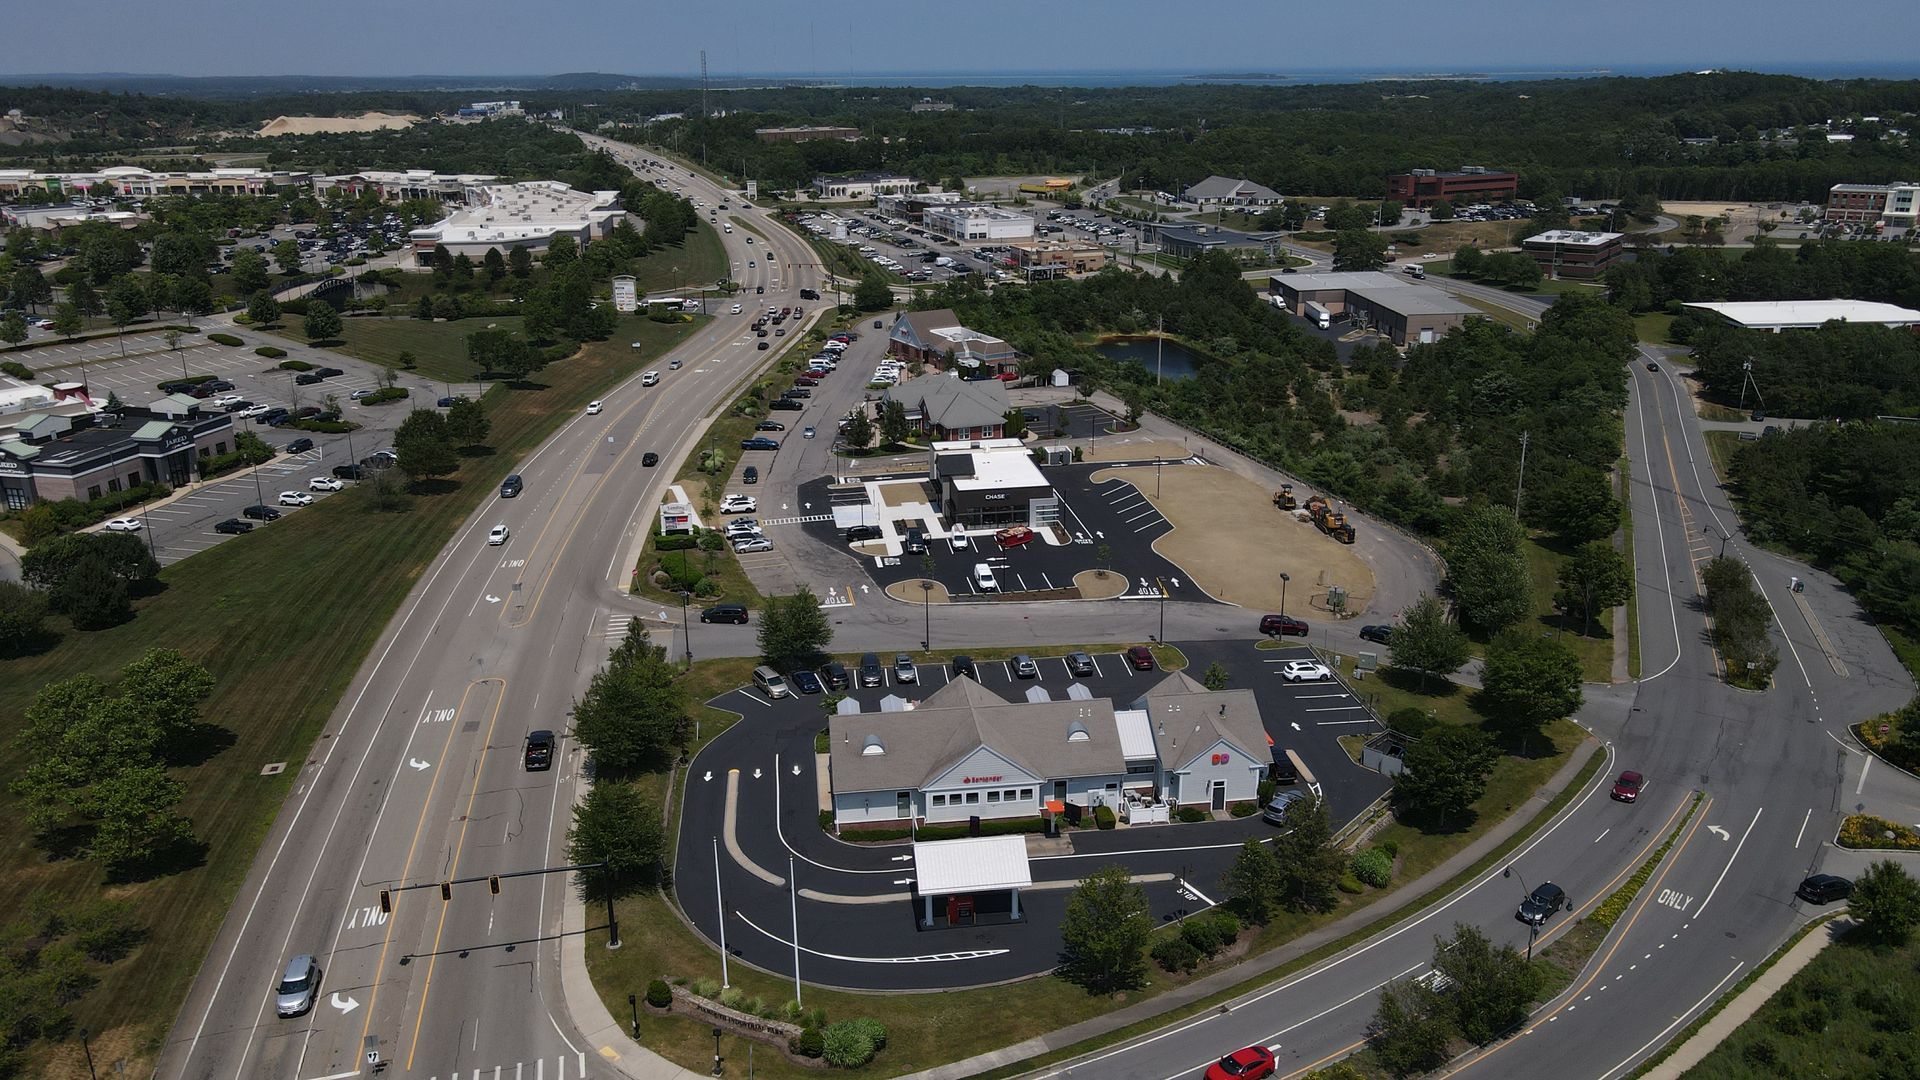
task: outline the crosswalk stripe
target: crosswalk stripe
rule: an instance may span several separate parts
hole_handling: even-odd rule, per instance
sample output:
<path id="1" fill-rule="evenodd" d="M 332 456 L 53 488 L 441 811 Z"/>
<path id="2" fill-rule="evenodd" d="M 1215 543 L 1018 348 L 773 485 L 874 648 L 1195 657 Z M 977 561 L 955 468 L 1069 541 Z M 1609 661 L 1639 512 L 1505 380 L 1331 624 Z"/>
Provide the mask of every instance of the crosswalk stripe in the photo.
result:
<path id="1" fill-rule="evenodd" d="M 772 518 L 766 519 L 761 523 L 765 526 L 790 525 L 832 521 L 832 515 L 808 515 L 782 518 Z"/>

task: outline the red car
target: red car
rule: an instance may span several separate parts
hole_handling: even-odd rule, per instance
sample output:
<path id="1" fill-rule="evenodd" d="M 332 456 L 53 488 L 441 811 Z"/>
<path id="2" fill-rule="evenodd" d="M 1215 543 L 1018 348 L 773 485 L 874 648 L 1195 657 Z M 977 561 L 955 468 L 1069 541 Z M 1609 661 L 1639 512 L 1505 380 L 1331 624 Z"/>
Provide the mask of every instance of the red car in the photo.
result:
<path id="1" fill-rule="evenodd" d="M 1126 650 L 1125 656 L 1127 660 L 1134 669 L 1146 671 L 1155 669 L 1153 654 L 1146 646 L 1133 646 Z"/>
<path id="2" fill-rule="evenodd" d="M 1244 1048 L 1226 1056 L 1209 1066 L 1205 1074 L 1205 1080 L 1259 1080 L 1273 1075 L 1275 1071 L 1275 1056 L 1266 1046 L 1256 1045 Z"/>
<path id="3" fill-rule="evenodd" d="M 1014 526 L 1000 530 L 995 533 L 995 542 L 1003 549 L 1028 544 L 1034 540 L 1036 535 L 1032 529 L 1026 526 Z"/>
<path id="4" fill-rule="evenodd" d="M 1638 793 L 1644 782 L 1641 774 L 1634 771 L 1623 771 L 1612 788 L 1611 797 L 1618 801 L 1631 803 L 1636 801 Z"/>
<path id="5" fill-rule="evenodd" d="M 818 385 L 818 380 L 813 377 L 805 375 L 800 375 L 795 377 L 794 382 L 794 386 L 805 387 L 813 387 Z"/>

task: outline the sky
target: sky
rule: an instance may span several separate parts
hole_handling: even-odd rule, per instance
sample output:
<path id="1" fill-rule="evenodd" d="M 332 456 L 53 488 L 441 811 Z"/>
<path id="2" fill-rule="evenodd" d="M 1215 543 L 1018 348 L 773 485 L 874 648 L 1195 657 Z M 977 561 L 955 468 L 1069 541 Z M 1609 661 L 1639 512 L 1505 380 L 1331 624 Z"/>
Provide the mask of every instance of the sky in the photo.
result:
<path id="1" fill-rule="evenodd" d="M 1907 70 L 1920 65 L 1920 5 L 1906 0 L 1873 8 L 1871 33 L 1858 20 L 1817 18 L 1818 5 L 1801 0 L 1349 0 L 1333 4 L 1278 0 L 974 0 L 959 4 L 924 0 L 731 0 L 664 3 L 657 0 L 468 0 L 452 4 L 351 0 L 302 7 L 268 0 L 83 0 L 77 3 L 24 3 L 5 20 L 13 45 L 0 56 L 0 74 L 116 72 L 189 75 L 507 75 L 594 71 L 640 75 L 697 76 L 703 47 L 714 75 L 820 75 L 980 72 L 1572 71 L 1603 67 L 1679 70 L 1719 67 L 1818 72 L 1838 64 L 1886 62 Z"/>

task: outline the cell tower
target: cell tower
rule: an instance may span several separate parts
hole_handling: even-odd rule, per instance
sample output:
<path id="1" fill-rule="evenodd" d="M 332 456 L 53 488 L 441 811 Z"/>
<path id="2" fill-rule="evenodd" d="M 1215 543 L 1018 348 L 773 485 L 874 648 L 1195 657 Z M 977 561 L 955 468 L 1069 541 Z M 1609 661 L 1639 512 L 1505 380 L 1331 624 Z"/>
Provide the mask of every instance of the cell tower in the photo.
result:
<path id="1" fill-rule="evenodd" d="M 701 111 L 703 119 L 710 115 L 708 108 L 708 66 L 706 50 L 702 49 L 700 53 L 701 87 L 702 92 L 701 99 Z"/>

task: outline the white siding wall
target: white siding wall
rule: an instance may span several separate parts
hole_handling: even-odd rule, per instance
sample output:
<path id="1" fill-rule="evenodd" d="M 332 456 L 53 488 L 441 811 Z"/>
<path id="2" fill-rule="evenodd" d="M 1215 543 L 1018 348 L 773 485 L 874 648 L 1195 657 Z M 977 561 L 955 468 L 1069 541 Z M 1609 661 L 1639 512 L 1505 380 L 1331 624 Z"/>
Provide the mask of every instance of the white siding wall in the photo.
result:
<path id="1" fill-rule="evenodd" d="M 891 791 L 835 793 L 834 804 L 836 825 L 844 826 L 868 823 L 905 824 L 906 820 L 897 814 L 895 793 Z M 916 800 L 914 811 L 918 812 L 919 805 Z"/>
<path id="2" fill-rule="evenodd" d="M 1204 805 L 1210 803 L 1212 784 L 1219 779 L 1227 781 L 1226 798 L 1228 803 L 1257 799 L 1259 778 L 1264 774 L 1266 763 L 1251 757 L 1224 741 L 1219 741 L 1184 770 L 1178 779 L 1178 802 L 1183 805 Z M 1222 764 L 1212 764 L 1215 755 L 1225 755 Z"/>

